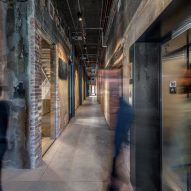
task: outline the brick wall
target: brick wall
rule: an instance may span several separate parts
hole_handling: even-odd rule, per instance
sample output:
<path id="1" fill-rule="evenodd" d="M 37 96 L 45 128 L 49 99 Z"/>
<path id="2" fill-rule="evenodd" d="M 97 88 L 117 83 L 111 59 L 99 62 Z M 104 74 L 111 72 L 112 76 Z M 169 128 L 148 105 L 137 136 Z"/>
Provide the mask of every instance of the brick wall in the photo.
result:
<path id="1" fill-rule="evenodd" d="M 41 138 L 42 140 L 41 131 L 42 101 L 41 97 L 42 95 L 40 86 L 42 82 L 41 77 L 41 69 L 40 56 L 41 40 L 45 38 L 50 41 L 51 45 L 51 79 L 50 77 L 51 87 L 51 132 L 52 138 L 56 139 L 60 134 L 62 130 L 68 123 L 68 104 L 64 103 L 63 108 L 61 102 L 67 102 L 68 100 L 68 82 L 66 79 L 64 82 L 59 79 L 58 74 L 58 59 L 60 56 L 58 46 L 57 44 L 54 44 L 54 38 L 42 30 L 43 27 L 36 17 L 31 17 L 30 20 L 29 50 L 30 54 L 29 59 L 29 72 L 30 76 L 29 83 L 29 116 L 30 114 L 29 121 L 29 145 L 31 164 L 32 169 L 41 165 L 42 157 Z M 67 54 L 64 59 L 67 65 Z M 63 94 L 58 93 L 63 91 Z M 62 51 L 64 52 L 64 48 Z"/>
<path id="2" fill-rule="evenodd" d="M 41 36 L 37 30 L 37 25 L 35 17 L 31 17 L 29 21 L 30 23 L 29 45 L 29 104 L 28 102 L 29 108 L 29 150 L 30 156 L 31 168 L 34 168 L 40 165 L 42 161 L 42 157 L 41 138 L 41 111 L 42 113 L 41 89 L 40 87 L 42 82 L 41 81 L 40 57 Z"/>
<path id="3" fill-rule="evenodd" d="M 6 85 L 8 84 L 10 91 L 6 98 L 11 100 L 13 106 L 21 108 L 17 113 L 18 118 L 15 120 L 14 116 L 16 115 L 15 110 L 11 111 L 10 119 L 11 123 L 8 134 L 9 152 L 5 161 L 11 161 L 14 167 L 25 168 L 34 168 L 42 164 L 41 131 L 42 106 L 41 73 L 40 55 L 41 41 L 44 37 L 50 40 L 51 48 L 51 69 L 52 73 L 51 78 L 51 111 L 53 115 L 51 122 L 53 138 L 57 138 L 61 131 L 60 118 L 63 116 L 60 116 L 59 100 L 63 99 L 59 94 L 58 64 L 56 48 L 56 42 L 62 44 L 63 48 L 66 53 L 66 62 L 71 53 L 71 47 L 67 37 L 63 35 L 65 33 L 55 23 L 54 19 L 50 19 L 47 13 L 47 7 L 38 6 L 40 1 L 29 0 L 26 2 L 17 2 L 9 6 L 2 11 L 6 12 L 6 18 L 2 19 L 0 23 L 6 22 L 5 28 L 0 31 L 0 36 L 6 40 L 0 42 L 0 61 L 5 64 L 5 67 L 0 66 L 0 73 L 3 81 L 7 80 Z M 14 92 L 14 87 L 17 86 L 19 81 L 22 81 L 27 95 L 23 98 L 14 98 L 13 94 Z M 66 103 L 65 107 L 64 126 L 68 123 L 68 107 Z M 68 100 L 67 91 L 63 100 Z M 38 12 L 38 8 L 43 9 L 43 11 Z M 68 85 L 67 80 L 64 86 Z M 6 42 L 8 44 L 2 44 Z M 1 99 L 6 97 L 0 97 Z M 4 34 L 6 30 L 6 35 Z"/>
<path id="4" fill-rule="evenodd" d="M 31 167 L 34 168 L 40 165 L 42 160 L 41 135 L 41 126 L 42 106 L 41 89 L 40 87 L 42 82 L 41 77 L 41 69 L 40 56 L 41 40 L 46 36 L 50 39 L 52 38 L 45 34 L 40 30 L 41 26 L 39 22 L 38 22 L 36 18 L 30 18 L 30 45 L 29 43 L 30 50 L 30 80 L 29 84 L 30 88 L 29 96 L 30 120 L 29 126 L 30 130 L 30 137 L 29 141 L 30 149 Z M 51 134 L 53 139 L 57 138 L 60 134 L 63 127 L 67 125 L 68 121 L 68 105 L 63 109 L 60 105 L 62 99 L 67 100 L 67 91 L 61 98 L 59 92 L 64 90 L 68 88 L 68 82 L 66 81 L 64 85 L 60 89 L 59 85 L 60 81 L 58 77 L 58 54 L 57 50 L 56 45 L 51 45 L 51 76 L 50 80 L 51 86 L 51 128 Z M 64 112 L 65 116 L 60 115 Z"/>

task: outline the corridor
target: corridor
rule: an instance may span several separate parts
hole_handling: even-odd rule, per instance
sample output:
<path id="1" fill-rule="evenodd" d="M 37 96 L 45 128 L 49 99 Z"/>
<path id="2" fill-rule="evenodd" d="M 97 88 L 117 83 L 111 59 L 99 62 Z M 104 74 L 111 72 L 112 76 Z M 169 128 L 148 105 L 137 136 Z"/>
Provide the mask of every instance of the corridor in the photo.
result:
<path id="1" fill-rule="evenodd" d="M 123 191 L 191 191 L 191 40 L 191 0 L 0 0 L 0 170 L 0 191 L 103 191 L 115 189 Z"/>
<path id="2" fill-rule="evenodd" d="M 3 191 L 76 191 L 105 191 L 107 181 L 111 166 L 112 153 L 113 131 L 109 130 L 104 117 L 102 113 L 96 97 L 90 97 L 85 100 L 82 106 L 79 107 L 74 118 L 70 122 L 64 131 L 45 155 L 43 159 L 43 165 L 37 169 L 31 170 L 5 169 L 3 171 Z"/>

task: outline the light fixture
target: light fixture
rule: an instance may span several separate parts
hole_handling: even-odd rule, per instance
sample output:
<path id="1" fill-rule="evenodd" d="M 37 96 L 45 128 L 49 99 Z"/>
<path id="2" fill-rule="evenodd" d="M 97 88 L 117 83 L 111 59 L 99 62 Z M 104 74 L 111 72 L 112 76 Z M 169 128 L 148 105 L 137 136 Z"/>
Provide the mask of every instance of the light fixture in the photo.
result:
<path id="1" fill-rule="evenodd" d="M 84 60 L 88 59 L 87 58 L 87 56 L 86 55 L 82 55 L 81 59 Z"/>
<path id="2" fill-rule="evenodd" d="M 87 45 L 84 45 L 84 49 L 86 50 L 87 49 Z"/>
<path id="3" fill-rule="evenodd" d="M 82 19 L 82 13 L 80 12 L 78 12 L 77 17 L 78 15 L 78 19 L 81 23 Z"/>

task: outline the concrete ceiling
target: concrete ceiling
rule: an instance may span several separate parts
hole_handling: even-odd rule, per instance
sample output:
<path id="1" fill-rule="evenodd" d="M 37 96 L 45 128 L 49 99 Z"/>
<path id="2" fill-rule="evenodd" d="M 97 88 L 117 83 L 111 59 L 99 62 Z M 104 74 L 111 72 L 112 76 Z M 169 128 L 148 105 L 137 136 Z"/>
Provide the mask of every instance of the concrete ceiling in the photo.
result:
<path id="1" fill-rule="evenodd" d="M 85 55 L 83 56 L 88 58 L 85 62 L 87 67 L 95 67 L 97 62 L 99 65 L 99 56 L 102 49 L 102 43 L 101 38 L 102 32 L 101 28 L 103 28 L 103 33 L 107 26 L 108 18 L 110 10 L 111 5 L 114 0 L 59 0 L 55 0 L 58 8 L 59 12 L 64 19 L 66 23 L 69 28 L 69 31 L 72 37 L 78 36 L 82 36 L 84 38 L 81 40 L 73 40 L 76 38 L 72 38 L 75 45 L 80 56 Z M 78 19 L 78 12 L 81 12 L 83 19 L 81 23 Z M 86 48 L 85 50 L 84 44 Z"/>

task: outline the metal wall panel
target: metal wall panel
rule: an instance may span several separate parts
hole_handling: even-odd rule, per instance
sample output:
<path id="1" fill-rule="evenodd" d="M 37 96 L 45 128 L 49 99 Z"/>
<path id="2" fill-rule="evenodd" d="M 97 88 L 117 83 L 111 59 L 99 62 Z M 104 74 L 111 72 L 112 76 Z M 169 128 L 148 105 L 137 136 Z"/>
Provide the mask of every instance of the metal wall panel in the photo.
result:
<path id="1" fill-rule="evenodd" d="M 164 44 L 162 47 L 162 125 L 163 131 L 162 129 L 163 163 L 163 190 L 183 190 L 187 191 L 190 190 L 190 177 L 191 155 L 191 119 L 190 115 L 191 109 L 191 79 L 190 56 L 190 33 L 191 32 L 187 31 L 182 34 Z M 173 82 L 175 87 L 171 87 Z"/>
<path id="2" fill-rule="evenodd" d="M 131 165 L 135 168 L 131 170 L 132 180 L 136 188 L 136 191 L 160 190 L 160 149 L 160 83 L 160 45 L 155 43 L 137 43 L 134 47 L 134 82 L 133 86 L 134 90 L 134 102 L 135 122 L 131 132 L 131 152 L 133 157 L 131 157 Z"/>

